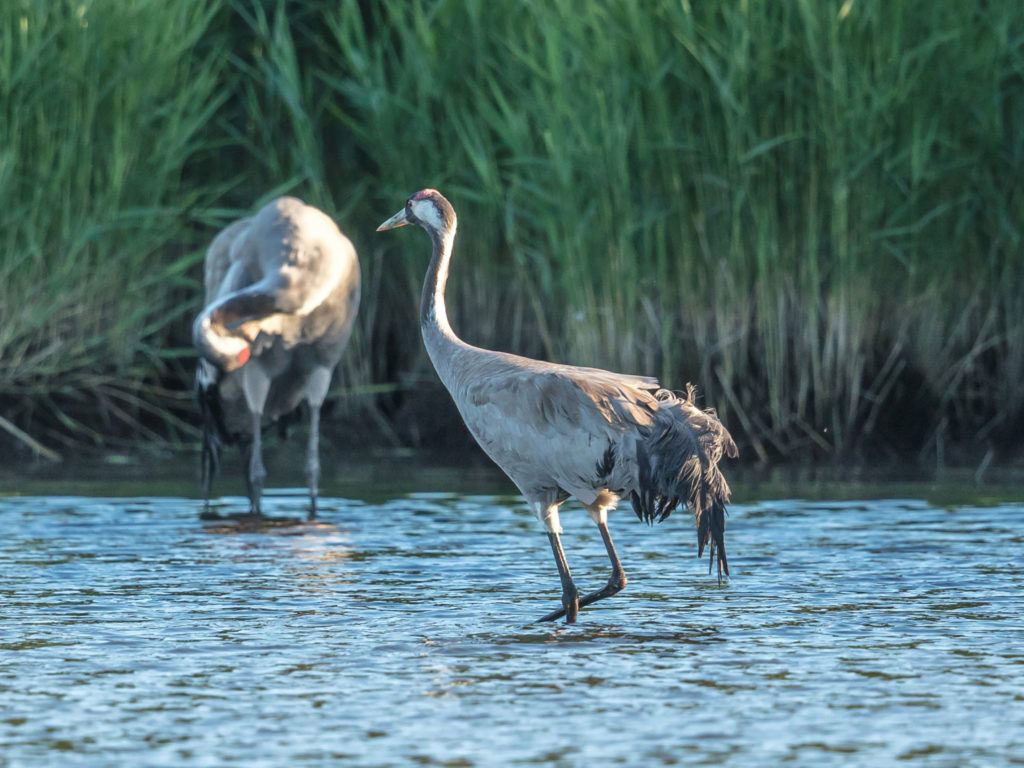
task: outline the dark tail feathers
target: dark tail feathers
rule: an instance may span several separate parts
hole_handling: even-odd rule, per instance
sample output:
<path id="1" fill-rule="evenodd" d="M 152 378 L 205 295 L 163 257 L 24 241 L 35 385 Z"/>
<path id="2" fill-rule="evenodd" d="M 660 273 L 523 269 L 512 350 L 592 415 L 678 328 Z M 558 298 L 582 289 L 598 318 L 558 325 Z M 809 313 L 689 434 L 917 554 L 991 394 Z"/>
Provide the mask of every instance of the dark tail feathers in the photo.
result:
<path id="1" fill-rule="evenodd" d="M 727 577 L 729 573 L 726 550 L 724 541 L 727 492 L 725 498 L 713 498 L 708 494 L 704 492 L 701 508 L 695 510 L 697 530 L 698 557 L 701 557 L 705 546 L 710 544 L 709 553 L 709 575 L 711 572 L 712 564 L 717 561 L 718 569 L 718 579 L 721 580 L 723 571 Z M 724 477 L 720 482 L 725 485 Z"/>
<path id="2" fill-rule="evenodd" d="M 219 373 L 217 369 L 204 360 L 200 360 L 196 367 L 194 394 L 200 413 L 202 437 L 201 466 L 201 482 L 204 498 L 208 502 L 210 497 L 213 479 L 219 468 L 220 449 L 223 444 L 233 442 L 225 426 L 223 411 L 219 395 Z"/>
<path id="3" fill-rule="evenodd" d="M 681 501 L 685 500 L 694 511 L 697 533 L 698 558 L 702 556 L 705 546 L 710 545 L 709 573 L 713 562 L 717 562 L 719 580 L 729 572 L 724 538 L 726 507 L 731 491 L 717 464 L 724 454 L 733 457 L 739 455 L 735 444 L 713 410 L 701 411 L 695 404 L 695 388 L 690 385 L 685 396 L 680 397 L 666 390 L 659 390 L 656 394 L 660 404 L 649 432 L 638 444 L 639 491 L 633 491 L 631 495 L 634 510 L 640 520 L 650 523 L 663 521 Z"/>

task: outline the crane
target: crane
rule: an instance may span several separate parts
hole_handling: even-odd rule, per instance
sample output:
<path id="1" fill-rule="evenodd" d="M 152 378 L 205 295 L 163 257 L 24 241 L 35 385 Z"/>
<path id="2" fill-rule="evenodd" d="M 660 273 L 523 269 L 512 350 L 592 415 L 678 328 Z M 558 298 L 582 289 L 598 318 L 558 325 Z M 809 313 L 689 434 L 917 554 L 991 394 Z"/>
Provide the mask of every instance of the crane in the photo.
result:
<path id="1" fill-rule="evenodd" d="M 327 214 L 290 196 L 271 201 L 251 217 L 232 222 L 216 236 L 207 250 L 204 273 L 205 305 L 193 323 L 193 341 L 200 355 L 195 376 L 195 390 L 202 421 L 202 484 L 207 506 L 222 444 L 238 442 L 247 458 L 247 480 L 251 515 L 260 516 L 262 491 L 266 476 L 262 455 L 262 430 L 306 401 L 309 407 L 309 429 L 305 470 L 309 488 L 311 518 L 316 514 L 319 477 L 319 415 L 334 371 L 349 340 L 360 301 L 360 267 L 354 247 Z"/>
<path id="2" fill-rule="evenodd" d="M 694 388 L 681 395 L 662 389 L 654 378 L 552 363 L 472 346 L 456 336 L 449 323 L 445 303 L 445 290 L 457 226 L 456 213 L 446 198 L 434 189 L 424 189 L 410 196 L 401 210 L 377 227 L 380 232 L 416 223 L 428 233 L 433 249 L 421 295 L 420 324 L 425 347 L 438 375 L 478 444 L 515 484 L 546 529 L 562 585 L 562 608 L 543 616 L 540 621 L 564 620 L 572 624 L 581 608 L 618 593 L 626 586 L 626 576 L 608 529 L 607 515 L 627 495 L 638 518 L 649 523 L 663 520 L 683 501 L 695 514 L 698 558 L 708 544 L 710 560 L 717 562 L 719 580 L 729 572 L 723 532 L 730 489 L 718 466 L 723 455 L 737 456 L 737 446 L 714 412 L 696 407 Z M 603 588 L 579 597 L 562 544 L 559 506 L 571 496 L 581 502 L 600 531 L 613 571 Z"/>

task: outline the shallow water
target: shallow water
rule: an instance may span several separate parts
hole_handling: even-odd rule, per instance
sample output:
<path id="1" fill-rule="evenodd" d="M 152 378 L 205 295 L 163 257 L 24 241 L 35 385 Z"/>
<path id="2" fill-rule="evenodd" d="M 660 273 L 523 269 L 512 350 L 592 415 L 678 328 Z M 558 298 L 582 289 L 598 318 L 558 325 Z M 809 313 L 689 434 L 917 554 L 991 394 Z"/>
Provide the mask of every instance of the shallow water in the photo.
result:
<path id="1" fill-rule="evenodd" d="M 764 501 L 733 505 L 727 531 L 733 579 L 721 587 L 694 554 L 692 526 L 680 514 L 649 530 L 624 509 L 612 517 L 612 529 L 631 582 L 624 593 L 582 612 L 577 626 L 530 623 L 559 604 L 559 584 L 546 538 L 519 499 L 502 496 L 414 494 L 370 502 L 326 497 L 319 522 L 301 522 L 303 499 L 299 493 L 270 496 L 269 512 L 295 522 L 260 526 L 198 520 L 199 502 L 184 498 L 0 497 L 0 765 L 553 765 L 770 764 L 962 766 L 1024 764 L 1024 577 L 1021 573 L 1024 505 L 940 507 L 921 501 Z M 581 591 L 601 587 L 609 571 L 600 538 L 582 510 L 563 514 L 568 555 Z"/>

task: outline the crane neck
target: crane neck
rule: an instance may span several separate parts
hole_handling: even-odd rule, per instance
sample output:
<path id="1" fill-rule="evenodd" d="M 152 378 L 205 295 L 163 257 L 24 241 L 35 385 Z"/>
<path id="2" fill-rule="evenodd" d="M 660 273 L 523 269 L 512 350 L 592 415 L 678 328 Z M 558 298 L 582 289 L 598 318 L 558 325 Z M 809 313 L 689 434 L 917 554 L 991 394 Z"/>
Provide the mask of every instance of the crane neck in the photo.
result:
<path id="1" fill-rule="evenodd" d="M 425 278 L 421 299 L 420 315 L 421 327 L 426 337 L 428 331 L 436 333 L 448 341 L 458 342 L 459 340 L 450 326 L 446 310 L 445 291 L 457 225 L 453 222 L 450 226 L 440 231 L 428 229 L 433 245 L 433 253 Z"/>

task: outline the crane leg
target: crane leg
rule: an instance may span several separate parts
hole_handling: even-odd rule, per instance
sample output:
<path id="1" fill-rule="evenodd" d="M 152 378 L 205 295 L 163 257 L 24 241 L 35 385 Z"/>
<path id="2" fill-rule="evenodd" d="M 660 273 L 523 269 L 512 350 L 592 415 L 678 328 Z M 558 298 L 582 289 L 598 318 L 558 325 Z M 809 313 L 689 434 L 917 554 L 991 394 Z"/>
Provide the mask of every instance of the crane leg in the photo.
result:
<path id="1" fill-rule="evenodd" d="M 562 585 L 562 600 L 563 608 L 553 612 L 541 618 L 539 622 L 553 621 L 565 615 L 566 623 L 575 623 L 580 605 L 578 591 L 574 583 L 560 539 L 560 533 L 549 532 L 548 536 L 555 559 Z"/>
<path id="2" fill-rule="evenodd" d="M 612 572 L 605 587 L 590 593 L 580 598 L 579 605 L 580 609 L 600 600 L 614 595 L 621 591 L 627 584 L 627 577 L 619 559 L 607 525 L 607 512 L 603 509 L 594 509 L 588 507 L 588 511 L 597 524 L 603 540 L 612 565 Z M 555 611 L 543 620 L 555 620 L 561 617 L 562 612 Z"/>
<path id="3" fill-rule="evenodd" d="M 262 414 L 252 414 L 253 424 L 253 435 L 249 450 L 247 473 L 247 483 L 250 500 L 250 514 L 257 516 L 262 516 L 261 500 L 265 479 L 267 474 L 262 458 L 261 431 Z"/>
<path id="4" fill-rule="evenodd" d="M 270 380 L 256 360 L 243 368 L 243 388 L 252 420 L 252 439 L 250 447 L 247 478 L 250 500 L 250 513 L 256 516 L 262 516 L 261 501 L 262 493 L 267 473 L 262 458 L 262 416 L 270 386 Z"/>
<path id="5" fill-rule="evenodd" d="M 575 623 L 579 608 L 579 596 L 578 591 L 574 583 L 560 537 L 562 530 L 558 509 L 558 503 L 531 502 L 531 506 L 539 518 L 545 525 L 562 585 L 562 602 L 563 608 L 543 617 L 539 621 L 552 621 L 563 616 L 566 616 L 566 623 Z"/>
<path id="6" fill-rule="evenodd" d="M 307 451 L 306 473 L 310 499 L 309 520 L 315 519 L 317 512 L 318 488 L 320 476 L 319 445 L 320 413 L 322 404 L 326 396 L 331 381 L 331 369 L 324 367 L 319 367 L 312 372 L 306 387 L 306 398 L 310 408 L 310 418 Z"/>
<path id="7" fill-rule="evenodd" d="M 319 450 L 319 427 L 321 406 L 310 404 L 310 418 L 306 470 L 310 501 L 310 506 L 308 517 L 311 521 L 316 518 L 317 512 L 318 487 L 320 475 Z"/>
<path id="8" fill-rule="evenodd" d="M 206 435 L 204 434 L 204 442 L 202 450 L 201 467 L 201 482 L 203 498 L 203 510 L 202 514 L 209 514 L 210 510 L 210 500 L 212 492 L 212 479 L 214 472 L 215 461 L 210 454 L 211 450 L 206 443 Z"/>
<path id="9" fill-rule="evenodd" d="M 627 585 L 627 578 L 616 551 L 606 522 L 602 521 L 597 524 L 612 564 L 612 572 L 605 587 L 587 595 L 580 599 L 580 608 L 584 607 L 607 597 L 613 596 L 622 590 Z"/>

